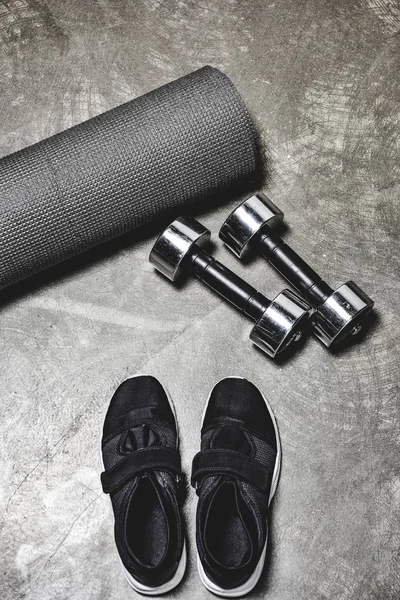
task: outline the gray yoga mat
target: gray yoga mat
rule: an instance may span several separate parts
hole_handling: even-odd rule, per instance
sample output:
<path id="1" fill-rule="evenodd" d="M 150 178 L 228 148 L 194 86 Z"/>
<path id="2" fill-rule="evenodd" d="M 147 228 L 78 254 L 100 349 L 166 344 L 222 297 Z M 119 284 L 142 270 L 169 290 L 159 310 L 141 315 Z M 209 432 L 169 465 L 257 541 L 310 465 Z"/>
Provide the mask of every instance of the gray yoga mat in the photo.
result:
<path id="1" fill-rule="evenodd" d="M 0 160 L 0 289 L 97 245 L 152 221 L 179 207 L 184 211 L 187 205 L 244 182 L 256 174 L 259 165 L 256 138 L 251 121 L 244 104 L 230 80 L 217 69 L 206 67 L 96 117 Z"/>

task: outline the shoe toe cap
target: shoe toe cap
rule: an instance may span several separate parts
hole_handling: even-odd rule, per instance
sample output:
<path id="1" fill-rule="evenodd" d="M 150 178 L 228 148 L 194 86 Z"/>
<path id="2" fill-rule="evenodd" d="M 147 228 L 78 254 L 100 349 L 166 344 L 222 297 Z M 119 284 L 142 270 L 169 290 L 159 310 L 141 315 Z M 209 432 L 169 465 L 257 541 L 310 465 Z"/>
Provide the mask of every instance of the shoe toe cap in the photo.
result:
<path id="1" fill-rule="evenodd" d="M 207 427 L 213 419 L 217 418 L 226 417 L 244 422 L 246 426 L 263 435 L 267 434 L 271 439 L 275 439 L 275 431 L 271 415 L 267 404 L 262 394 L 258 388 L 248 380 L 239 378 L 230 377 L 222 380 L 212 390 L 204 418 L 203 427 Z"/>
<path id="2" fill-rule="evenodd" d="M 175 427 L 175 418 L 166 392 L 159 381 L 155 377 L 146 375 L 130 377 L 121 383 L 115 392 L 111 400 L 104 423 L 104 435 L 108 435 L 110 429 L 115 421 L 122 418 L 134 409 L 147 408 L 151 407 L 154 414 L 168 422 Z"/>

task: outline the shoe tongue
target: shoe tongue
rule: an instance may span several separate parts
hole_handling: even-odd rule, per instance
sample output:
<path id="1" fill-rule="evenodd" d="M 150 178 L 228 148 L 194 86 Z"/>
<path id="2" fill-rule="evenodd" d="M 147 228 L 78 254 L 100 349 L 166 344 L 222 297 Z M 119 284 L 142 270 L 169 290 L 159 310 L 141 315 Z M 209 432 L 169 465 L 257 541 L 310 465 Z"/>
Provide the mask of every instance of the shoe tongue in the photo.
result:
<path id="1" fill-rule="evenodd" d="M 163 445 L 159 436 L 147 423 L 139 426 L 134 426 L 127 430 L 120 442 L 120 451 L 122 454 L 126 454 L 145 448 Z M 171 485 L 175 485 L 175 478 L 173 474 L 168 472 L 163 472 L 161 479 L 160 474 L 156 469 L 138 474 L 134 479 L 136 481 L 143 476 L 151 478 L 155 486 L 158 488 L 161 495 L 165 494 L 165 484 L 167 481 Z"/>
<path id="2" fill-rule="evenodd" d="M 131 427 L 126 433 L 120 444 L 121 449 L 124 453 L 133 451 L 144 448 L 160 445 L 160 439 L 157 433 L 152 430 L 148 425 L 144 424 L 139 426 Z"/>
<path id="3" fill-rule="evenodd" d="M 230 449 L 248 455 L 250 455 L 252 451 L 251 447 L 244 432 L 237 427 L 229 426 L 224 426 L 215 434 L 211 444 L 211 448 L 217 448 Z"/>

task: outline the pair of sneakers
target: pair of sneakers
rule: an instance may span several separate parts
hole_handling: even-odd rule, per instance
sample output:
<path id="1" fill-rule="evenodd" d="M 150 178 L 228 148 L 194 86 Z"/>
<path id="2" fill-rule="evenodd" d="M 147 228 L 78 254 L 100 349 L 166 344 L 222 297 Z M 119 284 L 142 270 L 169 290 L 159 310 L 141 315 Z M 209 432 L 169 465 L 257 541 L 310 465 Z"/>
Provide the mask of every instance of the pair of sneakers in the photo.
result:
<path id="1" fill-rule="evenodd" d="M 199 576 L 208 590 L 223 597 L 241 596 L 251 591 L 260 577 L 265 559 L 268 531 L 268 508 L 276 490 L 280 470 L 281 450 L 277 425 L 269 404 L 258 388 L 246 379 L 231 377 L 221 380 L 211 391 L 205 407 L 201 431 L 201 449 L 193 459 L 191 482 L 198 496 L 196 530 Z M 115 520 L 115 541 L 127 581 L 138 593 L 158 596 L 173 589 L 182 580 L 186 565 L 186 551 L 182 504 L 182 480 L 176 416 L 172 401 L 158 380 L 152 376 L 140 375 L 128 379 L 119 386 L 110 403 L 105 419 L 101 446 L 104 469 L 101 479 L 104 492 L 110 494 Z"/>

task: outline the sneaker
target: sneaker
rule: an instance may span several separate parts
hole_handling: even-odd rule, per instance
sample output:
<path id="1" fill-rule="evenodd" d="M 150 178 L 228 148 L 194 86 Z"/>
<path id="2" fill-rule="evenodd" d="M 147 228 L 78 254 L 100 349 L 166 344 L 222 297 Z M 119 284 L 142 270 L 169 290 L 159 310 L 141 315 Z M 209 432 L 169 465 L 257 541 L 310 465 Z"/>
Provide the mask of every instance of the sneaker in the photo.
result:
<path id="1" fill-rule="evenodd" d="M 154 377 L 140 375 L 126 380 L 118 388 L 112 398 L 105 418 L 101 447 L 104 471 L 101 475 L 103 491 L 110 495 L 115 521 L 114 531 L 116 544 L 126 578 L 135 591 L 148 595 L 158 595 L 173 589 L 182 579 L 186 564 L 186 553 L 183 529 L 183 521 L 178 499 L 178 491 L 181 474 L 180 458 L 178 450 L 178 433 L 174 407 L 163 387 Z"/>
<path id="2" fill-rule="evenodd" d="M 204 413 L 201 434 L 201 451 L 193 458 L 192 475 L 192 484 L 198 495 L 196 534 L 199 575 L 206 588 L 214 594 L 224 597 L 238 597 L 250 592 L 259 580 L 265 560 L 268 530 L 268 508 L 277 488 L 281 458 L 281 450 L 277 425 L 270 406 L 257 387 L 245 379 L 231 377 L 221 380 L 211 392 Z"/>

